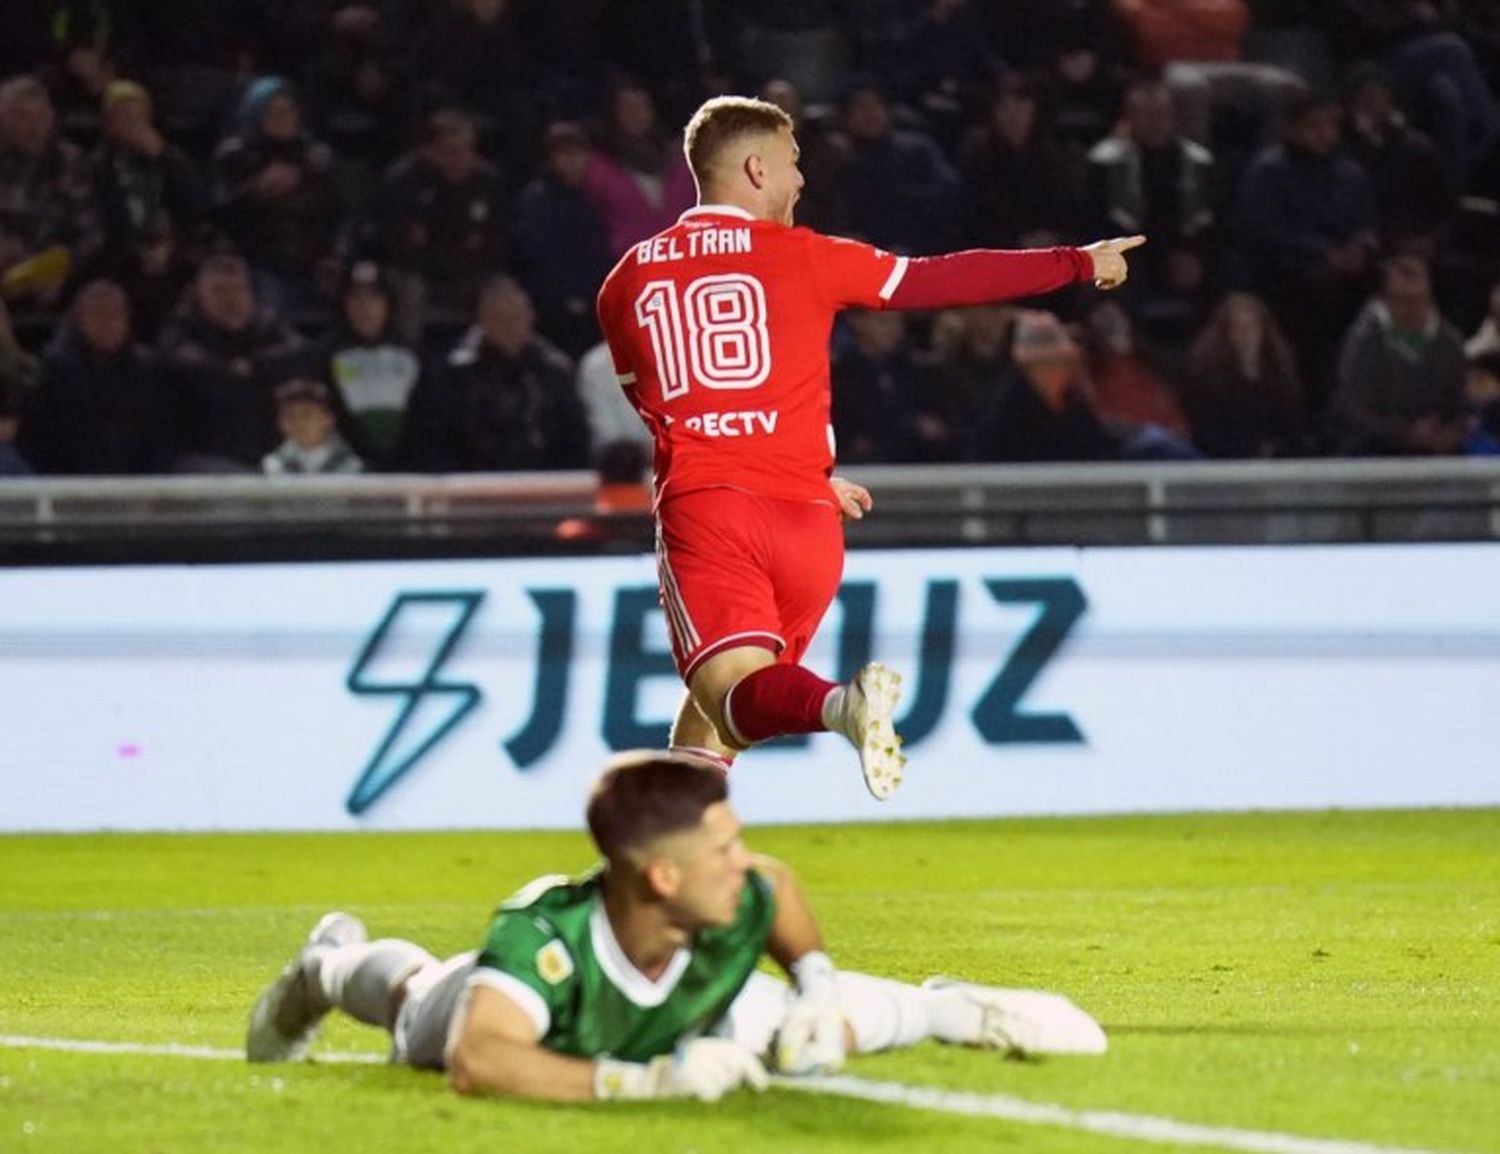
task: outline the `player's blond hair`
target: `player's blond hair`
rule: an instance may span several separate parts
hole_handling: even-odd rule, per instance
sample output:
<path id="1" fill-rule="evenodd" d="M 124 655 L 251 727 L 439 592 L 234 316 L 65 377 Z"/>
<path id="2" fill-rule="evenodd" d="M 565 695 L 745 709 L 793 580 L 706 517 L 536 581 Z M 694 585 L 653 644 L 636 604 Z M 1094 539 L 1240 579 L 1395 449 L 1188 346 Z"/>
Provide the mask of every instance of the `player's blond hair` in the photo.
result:
<path id="1" fill-rule="evenodd" d="M 715 162 L 730 144 L 747 136 L 766 135 L 793 128 L 792 118 L 777 105 L 756 98 L 737 96 L 718 96 L 708 100 L 693 114 L 684 131 L 684 150 L 690 168 L 700 184 L 708 177 Z"/>

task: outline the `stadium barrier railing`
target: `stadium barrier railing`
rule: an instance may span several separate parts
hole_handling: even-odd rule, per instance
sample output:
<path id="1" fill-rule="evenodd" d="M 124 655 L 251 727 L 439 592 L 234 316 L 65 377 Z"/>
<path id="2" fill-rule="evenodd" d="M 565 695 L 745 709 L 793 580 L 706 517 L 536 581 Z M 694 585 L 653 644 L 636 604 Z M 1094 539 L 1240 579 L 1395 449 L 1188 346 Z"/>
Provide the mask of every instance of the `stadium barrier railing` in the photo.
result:
<path id="1" fill-rule="evenodd" d="M 869 486 L 876 498 L 875 513 L 848 530 L 852 547 L 1045 545 L 1311 544 L 1481 540 L 1500 539 L 1500 462 L 1482 459 L 903 466 L 850 467 L 845 474 Z M 651 522 L 644 514 L 601 512 L 595 508 L 596 478 L 586 471 L 417 476 L 266 478 L 260 476 L 19 479 L 0 484 L 0 562 L 39 563 L 266 560 L 621 552 L 651 548 Z"/>

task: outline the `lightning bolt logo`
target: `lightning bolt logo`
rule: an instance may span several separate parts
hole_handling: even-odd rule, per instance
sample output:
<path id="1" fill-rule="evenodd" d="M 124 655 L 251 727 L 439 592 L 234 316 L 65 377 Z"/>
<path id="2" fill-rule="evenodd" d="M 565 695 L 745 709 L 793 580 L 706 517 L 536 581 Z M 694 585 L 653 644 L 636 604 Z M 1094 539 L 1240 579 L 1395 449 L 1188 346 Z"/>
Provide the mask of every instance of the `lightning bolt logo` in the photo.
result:
<path id="1" fill-rule="evenodd" d="M 345 802 L 348 811 L 357 817 L 371 807 L 479 704 L 483 694 L 472 683 L 444 681 L 438 675 L 485 597 L 482 591 L 399 593 L 359 654 L 345 681 L 349 691 L 358 696 L 393 696 L 404 699 L 400 710 Z M 366 669 L 374 662 L 429 630 L 414 624 L 418 616 L 429 629 L 434 607 L 449 609 L 451 620 L 418 675 L 391 680 L 373 677 Z M 437 702 L 438 714 L 430 706 L 421 718 L 414 721 L 424 702 Z"/>

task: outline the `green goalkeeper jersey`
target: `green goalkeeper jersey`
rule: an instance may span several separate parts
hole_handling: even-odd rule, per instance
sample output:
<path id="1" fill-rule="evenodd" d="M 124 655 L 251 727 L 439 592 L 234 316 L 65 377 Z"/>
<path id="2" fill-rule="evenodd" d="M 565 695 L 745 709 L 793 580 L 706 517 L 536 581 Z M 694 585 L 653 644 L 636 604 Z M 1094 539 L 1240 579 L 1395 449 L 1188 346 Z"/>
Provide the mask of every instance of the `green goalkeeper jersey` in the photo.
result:
<path id="1" fill-rule="evenodd" d="M 539 1025 L 542 1045 L 555 1052 L 588 1058 L 607 1056 L 638 1062 L 671 1052 L 682 1039 L 712 1030 L 755 970 L 766 945 L 775 910 L 771 883 L 751 870 L 732 925 L 699 931 L 689 948 L 680 949 L 658 981 L 647 980 L 628 960 L 614 937 L 602 904 L 602 871 L 573 880 L 557 875 L 537 879 L 499 907 L 476 960 L 473 980 L 492 985 L 515 1000 Z"/>

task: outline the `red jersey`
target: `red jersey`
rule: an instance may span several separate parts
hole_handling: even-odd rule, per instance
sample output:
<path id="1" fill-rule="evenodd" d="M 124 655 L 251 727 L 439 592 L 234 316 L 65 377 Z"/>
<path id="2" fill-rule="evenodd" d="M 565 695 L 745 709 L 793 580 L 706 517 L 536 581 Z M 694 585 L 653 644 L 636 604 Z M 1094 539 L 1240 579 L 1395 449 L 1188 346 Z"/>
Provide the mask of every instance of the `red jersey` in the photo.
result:
<path id="1" fill-rule="evenodd" d="M 674 226 L 632 247 L 607 277 L 597 299 L 598 314 L 622 387 L 654 435 L 656 500 L 707 487 L 731 487 L 772 497 L 833 502 L 828 483 L 835 457 L 830 415 L 831 395 L 829 341 L 834 317 L 844 307 L 883 308 L 903 277 L 908 261 L 868 245 L 753 217 L 739 207 L 716 205 L 689 210 Z"/>

